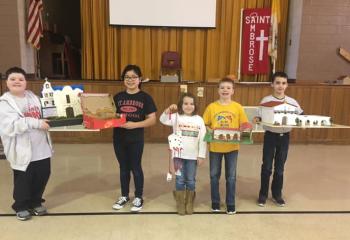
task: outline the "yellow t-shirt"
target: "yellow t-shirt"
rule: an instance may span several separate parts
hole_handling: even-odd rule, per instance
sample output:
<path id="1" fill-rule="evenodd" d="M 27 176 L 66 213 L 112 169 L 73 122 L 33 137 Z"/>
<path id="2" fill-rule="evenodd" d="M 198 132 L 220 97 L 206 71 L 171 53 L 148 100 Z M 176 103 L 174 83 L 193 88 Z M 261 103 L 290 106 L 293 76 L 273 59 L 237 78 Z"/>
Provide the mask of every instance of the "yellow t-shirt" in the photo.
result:
<path id="1" fill-rule="evenodd" d="M 227 105 L 222 105 L 217 101 L 208 105 L 204 113 L 203 117 L 205 125 L 212 129 L 221 128 L 240 128 L 243 123 L 248 123 L 248 119 L 242 106 L 238 103 L 233 101 Z M 216 152 L 225 153 L 237 150 L 239 150 L 239 144 L 225 143 L 210 143 L 210 152 Z"/>

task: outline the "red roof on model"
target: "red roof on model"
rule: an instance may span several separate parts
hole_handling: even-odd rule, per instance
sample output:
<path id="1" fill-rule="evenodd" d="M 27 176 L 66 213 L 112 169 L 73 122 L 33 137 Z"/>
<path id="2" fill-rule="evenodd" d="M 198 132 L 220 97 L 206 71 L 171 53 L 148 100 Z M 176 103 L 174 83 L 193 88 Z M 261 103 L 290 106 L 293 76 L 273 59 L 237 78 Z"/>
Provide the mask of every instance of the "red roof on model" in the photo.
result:
<path id="1" fill-rule="evenodd" d="M 238 128 L 216 128 L 212 130 L 217 130 L 232 131 L 240 131 L 240 129 Z"/>
<path id="2" fill-rule="evenodd" d="M 268 107 L 273 107 L 284 104 L 287 104 L 295 107 L 298 107 L 294 105 L 286 102 L 274 101 L 269 101 L 271 102 L 262 103 L 261 106 Z"/>

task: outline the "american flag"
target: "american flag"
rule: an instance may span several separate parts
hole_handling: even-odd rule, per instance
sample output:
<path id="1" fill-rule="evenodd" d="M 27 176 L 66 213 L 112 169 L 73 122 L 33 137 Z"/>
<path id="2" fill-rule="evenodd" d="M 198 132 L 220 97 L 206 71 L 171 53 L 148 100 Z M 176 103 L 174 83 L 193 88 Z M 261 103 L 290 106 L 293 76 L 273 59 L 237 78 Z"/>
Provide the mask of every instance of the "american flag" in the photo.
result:
<path id="1" fill-rule="evenodd" d="M 40 39 L 43 35 L 43 29 L 41 13 L 43 9 L 43 4 L 42 0 L 30 0 L 29 4 L 28 17 L 28 29 L 27 33 L 28 39 L 28 43 L 32 44 L 34 48 L 39 49 L 40 49 Z"/>

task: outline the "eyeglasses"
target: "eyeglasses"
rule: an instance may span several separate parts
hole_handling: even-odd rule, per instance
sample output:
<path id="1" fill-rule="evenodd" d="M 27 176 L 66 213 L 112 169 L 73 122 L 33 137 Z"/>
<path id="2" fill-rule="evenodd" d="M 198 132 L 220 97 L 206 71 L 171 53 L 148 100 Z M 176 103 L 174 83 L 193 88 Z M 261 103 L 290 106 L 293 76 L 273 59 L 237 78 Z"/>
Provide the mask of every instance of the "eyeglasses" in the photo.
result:
<path id="1" fill-rule="evenodd" d="M 128 81 L 129 80 L 136 80 L 140 77 L 138 76 L 124 76 L 124 80 Z"/>

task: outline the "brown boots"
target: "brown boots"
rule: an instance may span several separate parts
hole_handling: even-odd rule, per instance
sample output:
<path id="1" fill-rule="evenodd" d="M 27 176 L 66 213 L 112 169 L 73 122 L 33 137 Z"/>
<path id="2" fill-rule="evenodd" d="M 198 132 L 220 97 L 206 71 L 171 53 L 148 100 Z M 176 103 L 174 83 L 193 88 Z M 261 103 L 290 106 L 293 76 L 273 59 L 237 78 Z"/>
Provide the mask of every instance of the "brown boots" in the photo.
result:
<path id="1" fill-rule="evenodd" d="M 186 213 L 190 215 L 193 213 L 193 207 L 195 196 L 195 191 L 192 191 L 186 190 Z"/>
<path id="2" fill-rule="evenodd" d="M 177 211 L 179 215 L 192 214 L 193 212 L 193 205 L 195 196 L 195 192 L 193 191 L 184 190 L 182 191 L 173 191 L 173 194 L 176 201 Z"/>
<path id="3" fill-rule="evenodd" d="M 182 190 L 184 191 L 173 191 L 174 199 L 175 197 L 176 203 L 177 211 L 179 215 L 184 215 L 186 214 L 185 197 L 186 191 Z"/>

